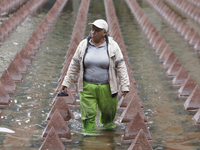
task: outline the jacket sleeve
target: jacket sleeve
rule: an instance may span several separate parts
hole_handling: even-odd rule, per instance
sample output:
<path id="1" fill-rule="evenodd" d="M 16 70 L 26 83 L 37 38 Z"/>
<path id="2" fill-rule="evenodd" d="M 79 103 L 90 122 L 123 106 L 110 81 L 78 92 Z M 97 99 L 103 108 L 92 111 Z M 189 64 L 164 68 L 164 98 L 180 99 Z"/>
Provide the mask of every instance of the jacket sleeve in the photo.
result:
<path id="1" fill-rule="evenodd" d="M 71 83 L 72 84 L 75 77 L 79 72 L 80 70 L 80 52 L 81 42 L 78 46 L 74 55 L 69 66 L 67 73 L 63 81 L 62 86 L 65 86 L 69 88 L 71 87 Z"/>
<path id="2" fill-rule="evenodd" d="M 129 84 L 130 86 L 129 78 L 126 65 L 122 54 L 121 51 L 121 50 L 117 43 L 116 44 L 116 51 L 115 56 L 116 58 L 115 63 L 115 67 L 117 72 L 117 76 L 118 76 L 121 87 L 121 90 L 124 91 L 129 91 Z"/>

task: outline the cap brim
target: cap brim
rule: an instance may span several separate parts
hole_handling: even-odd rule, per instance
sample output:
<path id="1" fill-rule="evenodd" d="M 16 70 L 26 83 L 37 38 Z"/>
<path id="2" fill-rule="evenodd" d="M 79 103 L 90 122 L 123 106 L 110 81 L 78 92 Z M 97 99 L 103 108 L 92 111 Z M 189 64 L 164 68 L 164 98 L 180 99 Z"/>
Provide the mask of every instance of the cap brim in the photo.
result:
<path id="1" fill-rule="evenodd" d="M 100 29 L 105 29 L 103 28 L 102 28 L 93 23 L 88 23 L 88 25 L 93 25 L 99 28 Z"/>

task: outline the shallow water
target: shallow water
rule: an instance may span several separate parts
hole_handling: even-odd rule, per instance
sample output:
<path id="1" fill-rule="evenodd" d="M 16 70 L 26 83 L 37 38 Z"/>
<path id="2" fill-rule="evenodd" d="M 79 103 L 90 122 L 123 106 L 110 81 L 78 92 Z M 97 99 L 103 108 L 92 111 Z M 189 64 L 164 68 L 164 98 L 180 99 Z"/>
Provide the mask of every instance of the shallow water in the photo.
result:
<path id="1" fill-rule="evenodd" d="M 199 138 L 200 134 L 198 126 L 194 125 L 192 118 L 195 113 L 184 110 L 183 104 L 186 99 L 179 99 L 177 95 L 177 90 L 171 86 L 172 79 L 165 75 L 166 71 L 162 66 L 147 40 L 140 27 L 129 9 L 125 1 L 117 0 L 113 0 L 121 29 L 130 63 L 137 84 L 137 88 L 144 107 L 143 109 L 148 120 L 147 125 L 153 139 L 150 143 L 155 150 L 175 149 L 178 150 L 195 150 L 200 148 L 199 143 Z M 40 49 L 33 61 L 32 65 L 28 67 L 29 72 L 23 76 L 23 81 L 16 84 L 18 88 L 15 93 L 10 94 L 12 101 L 9 106 L 3 109 L 0 124 L 0 149 L 38 149 L 41 145 L 43 141 L 41 137 L 43 131 L 47 124 L 46 118 L 51 108 L 51 105 L 55 95 L 54 91 L 58 84 L 58 81 L 68 47 L 70 42 L 72 32 L 80 2 L 80 0 L 69 0 L 66 6 L 47 36 Z M 97 122 L 95 127 L 98 132 L 93 135 L 85 135 L 81 132 L 82 126 L 79 106 L 75 107 L 70 107 L 75 117 L 76 118 L 67 122 L 72 134 L 72 140 L 64 143 L 66 149 L 95 149 L 118 150 L 127 149 L 131 143 L 123 143 L 124 128 L 128 125 L 120 123 L 120 116 L 124 109 L 119 109 L 116 116 L 115 122 L 117 126 L 116 130 L 108 132 L 100 130 L 102 125 L 99 122 L 99 112 L 96 118 Z M 156 11 L 143 1 L 139 1 L 140 5 L 149 18 L 172 48 L 182 64 L 184 64 L 189 73 L 193 75 L 196 83 L 200 85 L 199 70 L 200 65 L 198 53 L 185 42 L 183 38 L 168 25 Z M 48 11 L 53 6 L 53 1 L 48 1 L 48 6 L 47 4 L 34 15 L 27 18 L 24 23 L 15 30 L 13 32 L 0 47 L 0 75 L 5 70 L 17 52 L 19 52 L 33 32 L 40 23 Z M 98 18 L 106 19 L 104 5 L 103 1 L 91 0 L 88 16 L 88 22 L 91 22 Z M 199 30 L 198 25 L 190 20 L 185 20 L 192 26 Z M 85 36 L 87 36 L 90 30 L 90 26 L 87 26 Z M 16 133 L 9 133 L 14 131 Z M 76 98 L 78 102 L 77 94 Z"/>

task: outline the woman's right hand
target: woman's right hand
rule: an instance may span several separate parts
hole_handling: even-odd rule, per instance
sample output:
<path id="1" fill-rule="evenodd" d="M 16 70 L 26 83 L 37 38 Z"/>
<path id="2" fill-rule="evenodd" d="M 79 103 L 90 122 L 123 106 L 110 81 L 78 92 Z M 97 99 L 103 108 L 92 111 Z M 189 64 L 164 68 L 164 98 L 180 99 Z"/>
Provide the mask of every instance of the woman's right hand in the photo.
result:
<path id="1" fill-rule="evenodd" d="M 62 89 L 67 93 L 68 92 L 68 88 L 65 86 L 64 85 Z"/>

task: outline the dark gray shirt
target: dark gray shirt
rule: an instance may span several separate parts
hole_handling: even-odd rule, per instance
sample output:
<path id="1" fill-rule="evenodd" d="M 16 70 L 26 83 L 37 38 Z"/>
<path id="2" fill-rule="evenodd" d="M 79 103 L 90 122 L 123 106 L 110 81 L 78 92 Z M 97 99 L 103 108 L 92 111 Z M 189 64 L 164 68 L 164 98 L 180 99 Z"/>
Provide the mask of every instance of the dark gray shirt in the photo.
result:
<path id="1" fill-rule="evenodd" d="M 97 84 L 104 84 L 108 83 L 108 76 L 109 60 L 107 52 L 106 43 L 106 42 L 97 48 L 90 40 L 89 42 L 89 46 L 87 52 L 85 56 L 84 63 L 85 70 L 84 71 L 84 75 L 83 77 L 85 81 L 90 83 Z"/>

